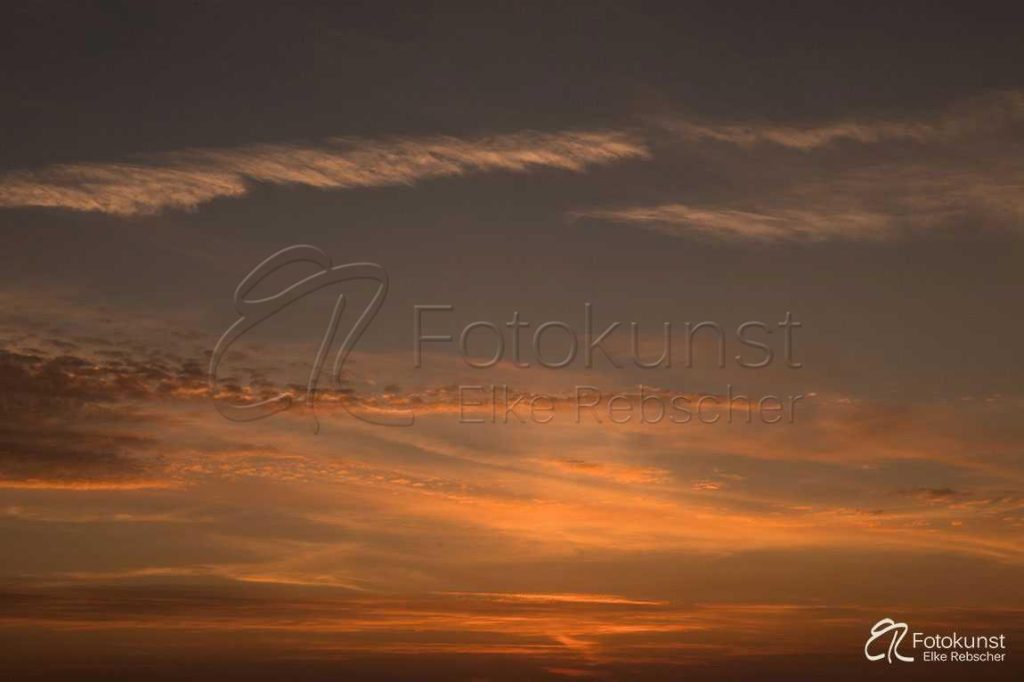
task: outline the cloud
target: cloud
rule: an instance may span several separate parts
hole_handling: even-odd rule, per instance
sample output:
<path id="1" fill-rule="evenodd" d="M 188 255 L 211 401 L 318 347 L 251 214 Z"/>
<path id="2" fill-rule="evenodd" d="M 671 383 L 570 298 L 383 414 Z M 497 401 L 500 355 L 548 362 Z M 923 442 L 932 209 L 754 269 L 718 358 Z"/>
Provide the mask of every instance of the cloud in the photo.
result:
<path id="1" fill-rule="evenodd" d="M 89 642 L 88 659 L 93 668 L 120 652 L 108 644 L 129 629 L 157 638 L 166 651 L 188 650 L 191 658 L 203 660 L 206 654 L 262 656 L 335 660 L 376 655 L 412 661 L 418 670 L 426 655 L 501 655 L 498 665 L 508 667 L 514 659 L 550 666 L 568 666 L 599 673 L 617 663 L 630 665 L 629 679 L 665 679 L 665 667 L 638 676 L 645 665 L 707 666 L 719 672 L 721 663 L 738 656 L 799 656 L 802 670 L 809 660 L 845 655 L 852 641 L 862 641 L 865 622 L 877 617 L 877 605 L 773 600 L 756 602 L 703 602 L 639 599 L 617 594 L 584 595 L 544 593 L 526 595 L 497 592 L 428 593 L 368 593 L 326 588 L 298 590 L 226 581 L 218 584 L 145 583 L 30 586 L 0 592 L 0 623 L 7 629 L 31 629 L 34 640 L 57 633 L 74 642 Z M 901 602 L 901 614 L 917 627 L 938 630 L 953 622 L 963 629 L 993 628 L 1011 638 L 1019 633 L 1020 609 L 1009 606 L 963 608 L 910 607 Z M 692 677 L 682 673 L 669 677 Z"/>
<path id="2" fill-rule="evenodd" d="M 575 212 L 573 216 L 617 223 L 632 224 L 664 235 L 681 236 L 694 234 L 728 240 L 743 240 L 764 242 L 802 239 L 815 241 L 839 237 L 849 239 L 877 239 L 888 235 L 890 222 L 886 215 L 867 212 L 828 213 L 824 211 L 789 208 L 761 210 L 739 210 L 731 208 L 692 206 L 679 203 L 616 209 L 598 209 Z"/>
<path id="3" fill-rule="evenodd" d="M 742 197 L 727 205 L 704 205 L 673 202 L 643 206 L 592 209 L 573 212 L 571 217 L 631 225 L 669 236 L 694 236 L 731 241 L 766 242 L 843 240 L 848 241 L 871 241 L 892 240 L 932 230 L 958 228 L 1017 231 L 1024 216 L 1024 164 L 1014 161 L 983 163 L 974 168 L 904 163 L 878 165 L 835 172 L 830 177 L 799 181 L 769 197 Z"/>
<path id="4" fill-rule="evenodd" d="M 13 427 L 0 421 L 0 488 L 90 490 L 129 490 L 172 487 L 171 482 L 159 478 L 151 458 L 145 457 L 154 445 L 152 441 L 126 433 L 100 432 L 77 423 L 71 426 L 59 426 L 53 423 L 28 424 L 23 428 Z"/>
<path id="5" fill-rule="evenodd" d="M 941 488 L 920 488 L 904 491 L 899 491 L 903 494 L 912 496 L 927 501 L 943 501 L 962 496 L 963 493 L 948 487 Z"/>
<path id="6" fill-rule="evenodd" d="M 588 461 L 578 458 L 563 457 L 550 460 L 541 460 L 541 464 L 569 474 L 586 476 L 622 484 L 639 484 L 656 483 L 667 478 L 668 472 L 652 467 L 644 467 Z"/>
<path id="7" fill-rule="evenodd" d="M 56 165 L 32 171 L 15 171 L 0 177 L 0 207 L 49 207 L 126 216 L 156 213 L 165 209 L 193 209 L 216 198 L 244 196 L 255 183 L 335 189 L 412 185 L 421 180 L 493 171 L 523 172 L 543 167 L 579 172 L 590 166 L 649 155 L 643 143 L 626 133 L 607 131 L 540 133 L 533 131 L 473 138 L 439 137 L 380 140 L 332 138 L 319 145 L 255 145 L 231 149 L 198 149 L 159 154 L 138 161 L 103 163 L 76 163 Z"/>
<path id="8" fill-rule="evenodd" d="M 801 126 L 761 122 L 739 123 L 701 123 L 679 117 L 665 117 L 656 121 L 659 126 L 686 140 L 722 142 L 745 147 L 763 144 L 770 144 L 802 151 L 810 151 L 844 142 L 867 144 L 900 141 L 923 143 L 946 140 L 998 131 L 1024 120 L 1024 91 L 1000 91 L 960 103 L 937 115 L 917 119 L 895 120 L 871 119 L 835 121 Z"/>
<path id="9" fill-rule="evenodd" d="M 110 367 L 103 368 L 75 356 L 40 357 L 0 350 L 0 469 L 0 489 L 128 490 L 169 487 L 171 483 L 161 476 L 159 459 L 152 454 L 156 439 L 135 432 L 145 419 L 126 408 L 114 411 L 113 403 L 139 395 L 130 372 Z"/>
<path id="10" fill-rule="evenodd" d="M 81 345 L 73 356 L 0 352 L 0 485 L 8 495 L 26 495 L 40 488 L 51 501 L 84 490 L 139 490 L 138 494 L 91 496 L 136 498 L 126 513 L 163 512 L 141 502 L 167 495 L 197 509 L 196 538 L 230 538 L 233 577 L 303 584 L 406 581 L 403 570 L 433 581 L 452 560 L 472 571 L 480 555 L 495 563 L 521 557 L 557 557 L 624 552 L 685 551 L 700 554 L 787 548 L 894 548 L 917 552 L 940 551 L 1020 563 L 1022 554 L 1012 535 L 1020 528 L 1018 401 L 890 405 L 821 399 L 799 416 L 800 428 L 755 428 L 744 421 L 716 426 L 598 422 L 589 415 L 577 423 L 569 403 L 559 398 L 553 423 L 523 427 L 476 428 L 458 423 L 457 395 L 447 387 L 410 389 L 363 396 L 325 392 L 321 397 L 324 434 L 314 438 L 302 410 L 242 426 L 219 419 L 206 400 L 205 378 L 195 363 L 155 359 L 146 348 L 93 357 Z M 422 417 L 413 429 L 388 429 L 363 424 L 340 412 L 350 402 L 384 411 L 413 406 Z M 892 491 L 950 488 L 975 491 L 945 503 Z M 368 572 L 338 570 L 382 548 L 390 555 Z M 278 524 L 230 508 L 248 508 L 256 490 Z M 237 386 L 229 397 L 243 403 L 255 397 L 249 387 Z M 297 518 L 282 524 L 283 508 Z"/>
<path id="11" fill-rule="evenodd" d="M 1024 92 L 1000 92 L 953 106 L 943 113 L 912 120 L 877 120 L 846 122 L 826 122 L 802 127 L 763 123 L 705 125 L 677 119 L 661 123 L 689 145 L 688 152 L 700 155 L 708 177 L 719 178 L 714 201 L 685 189 L 661 200 L 629 205 L 592 207 L 569 213 L 571 217 L 629 225 L 670 236 L 710 238 L 736 242 L 885 241 L 921 235 L 932 231 L 956 229 L 1018 232 L 1024 219 L 1024 176 L 1019 133 L 1024 120 Z M 704 145 L 708 140 L 729 145 Z"/>

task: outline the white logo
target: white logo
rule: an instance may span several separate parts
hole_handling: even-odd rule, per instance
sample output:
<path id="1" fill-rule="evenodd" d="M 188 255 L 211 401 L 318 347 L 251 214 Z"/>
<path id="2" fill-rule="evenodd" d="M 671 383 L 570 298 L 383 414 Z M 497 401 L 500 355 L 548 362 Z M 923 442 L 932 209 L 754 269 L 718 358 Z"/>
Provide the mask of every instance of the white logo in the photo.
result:
<path id="1" fill-rule="evenodd" d="M 870 636 L 865 644 L 864 651 L 866 658 L 871 661 L 876 661 L 885 658 L 889 664 L 893 662 L 893 657 L 904 662 L 913 662 L 915 658 L 902 656 L 897 649 L 909 630 L 907 623 L 898 623 L 890 618 L 883 618 L 873 625 L 870 631 Z M 892 637 L 889 642 L 888 649 L 882 653 L 872 654 L 868 651 L 875 640 L 892 632 Z"/>
<path id="2" fill-rule="evenodd" d="M 865 657 L 870 661 L 878 661 L 884 659 L 891 664 L 894 658 L 902 662 L 913 662 L 918 659 L 925 663 L 974 662 L 1005 662 L 1007 655 L 1006 634 L 965 634 L 954 631 L 947 633 L 910 632 L 908 625 L 889 618 L 882 618 L 871 627 L 869 636 L 864 646 Z M 909 645 L 916 656 L 904 656 L 899 650 L 908 634 L 911 635 Z M 887 649 L 881 648 L 887 642 Z M 881 643 L 875 644 L 881 638 Z"/>

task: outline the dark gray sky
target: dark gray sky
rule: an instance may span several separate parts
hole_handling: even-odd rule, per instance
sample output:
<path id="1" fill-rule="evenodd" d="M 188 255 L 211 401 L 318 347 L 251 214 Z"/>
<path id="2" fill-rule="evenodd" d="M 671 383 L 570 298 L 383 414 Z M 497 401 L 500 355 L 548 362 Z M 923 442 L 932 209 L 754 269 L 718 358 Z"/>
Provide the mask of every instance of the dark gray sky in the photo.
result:
<path id="1" fill-rule="evenodd" d="M 1021 86 L 1019 24 L 1008 6 L 939 7 L 931 3 L 851 7 L 837 3 L 678 3 L 572 3 L 399 9 L 346 3 L 344 7 L 260 8 L 230 3 L 107 4 L 40 2 L 8 10 L 4 25 L 2 94 L 0 164 L 13 173 L 65 163 L 172 163 L 152 156 L 196 148 L 226 150 L 265 144 L 314 147 L 335 136 L 367 141 L 611 129 L 632 135 L 651 154 L 588 166 L 583 173 L 541 166 L 527 173 L 486 172 L 337 191 L 251 182 L 248 197 L 133 217 L 16 207 L 26 201 L 14 196 L 1 218 L 7 240 L 2 275 L 11 286 L 58 287 L 113 304 L 218 310 L 212 291 L 228 291 L 250 265 L 293 241 L 315 243 L 340 259 L 380 261 L 396 276 L 390 313 L 404 326 L 409 305 L 427 298 L 474 301 L 503 314 L 520 307 L 551 318 L 578 313 L 582 300 L 598 297 L 611 315 L 624 319 L 744 319 L 794 310 L 805 317 L 814 348 L 850 346 L 843 364 L 871 364 L 875 378 L 898 373 L 900 386 L 948 390 L 947 371 L 977 393 L 1011 390 L 1019 325 L 1012 311 L 1019 295 L 1020 137 L 1012 122 L 1020 118 L 1020 102 L 986 100 Z M 756 213 L 837 224 L 830 238 L 763 244 L 647 233 L 614 221 L 572 217 L 578 212 L 681 204 Z M 943 116 L 970 130 L 936 132 L 922 140 L 890 133 L 873 142 L 840 138 L 811 148 L 762 141 L 749 146 L 680 133 L 665 121 L 725 127 L 823 129 L 840 123 L 877 131 L 888 126 L 942 126 Z M 882 240 L 851 237 L 840 222 L 853 211 L 889 225 Z M 930 197 L 948 197 L 951 206 L 926 206 L 931 218 L 918 219 Z M 998 199 L 983 198 L 978 187 L 1002 186 Z M 884 331 L 895 319 L 903 326 L 899 335 Z"/>
<path id="2" fill-rule="evenodd" d="M 439 7 L 398 7 L 369 2 L 299 8 L 245 3 L 109 3 L 40 1 L 6 9 L 3 25 L 3 162 L 8 168 L 86 159 L 116 159 L 126 154 L 195 146 L 220 146 L 332 136 L 478 132 L 609 124 L 665 109 L 711 116 L 805 120 L 870 113 L 911 113 L 973 94 L 1020 85 L 1019 15 L 1009 3 L 915 3 L 856 5 L 832 2 L 756 3 L 691 2 L 681 3 L 441 3 Z"/>

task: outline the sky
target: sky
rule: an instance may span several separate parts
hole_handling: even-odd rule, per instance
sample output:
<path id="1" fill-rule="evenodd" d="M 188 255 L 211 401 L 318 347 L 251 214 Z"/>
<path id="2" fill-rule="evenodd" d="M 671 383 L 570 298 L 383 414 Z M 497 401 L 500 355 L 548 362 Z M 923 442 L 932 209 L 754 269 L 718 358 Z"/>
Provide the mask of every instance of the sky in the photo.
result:
<path id="1" fill-rule="evenodd" d="M 267 680 L 872 679 L 882 677 L 1010 679 L 1019 676 L 1024 609 L 1024 434 L 1019 302 L 1024 288 L 1024 86 L 1019 11 L 1000 4 L 680 3 L 416 4 L 112 3 L 38 1 L 4 9 L 0 27 L 0 231 L 0 671 L 13 680 Z M 908 623 L 912 632 L 1006 634 L 1009 654 L 1001 665 L 868 662 L 864 644 L 881 618 Z"/>

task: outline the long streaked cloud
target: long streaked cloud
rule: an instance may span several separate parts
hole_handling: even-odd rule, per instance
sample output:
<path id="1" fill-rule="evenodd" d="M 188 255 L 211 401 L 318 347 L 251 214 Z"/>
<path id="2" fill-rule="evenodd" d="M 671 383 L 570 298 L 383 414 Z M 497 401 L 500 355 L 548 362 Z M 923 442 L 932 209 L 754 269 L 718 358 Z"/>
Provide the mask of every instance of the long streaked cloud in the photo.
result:
<path id="1" fill-rule="evenodd" d="M 647 203 L 592 207 L 572 212 L 571 217 L 629 225 L 671 236 L 689 236 L 749 242 L 890 240 L 948 228 L 991 229 L 1017 233 L 1024 216 L 1024 166 L 1020 161 L 1020 130 L 1024 122 L 1024 92 L 1010 91 L 997 93 L 958 104 L 941 113 L 900 120 L 834 121 L 798 126 L 760 122 L 705 124 L 677 118 L 659 122 L 675 139 L 702 151 L 716 175 L 726 178 L 713 202 L 691 192 Z M 894 143 L 909 142 L 894 154 Z"/>
<path id="2" fill-rule="evenodd" d="M 165 209 L 191 209 L 220 197 L 238 197 L 247 194 L 253 184 L 298 185 L 324 189 L 339 189 L 409 185 L 427 179 L 493 171 L 523 172 L 543 167 L 579 172 L 590 166 L 649 155 L 644 143 L 628 133 L 609 131 L 574 131 L 551 133 L 527 132 L 471 138 L 438 137 L 380 140 L 334 138 L 317 145 L 255 145 L 230 149 L 199 149 L 159 154 L 138 161 L 61 164 L 30 171 L 16 171 L 0 177 L 0 207 L 49 207 L 126 216 L 155 213 Z"/>
<path id="3" fill-rule="evenodd" d="M 478 557 L 492 567 L 524 560 L 562 562 L 577 557 L 677 552 L 706 556 L 735 552 L 852 550 L 957 555 L 988 564 L 1024 565 L 1018 541 L 1022 510 L 1018 399 L 883 404 L 822 396 L 797 416 L 799 427 L 736 424 L 598 423 L 598 409 L 576 420 L 570 403 L 557 399 L 553 423 L 542 425 L 461 425 L 458 393 L 449 386 L 414 382 L 369 393 L 324 393 L 317 398 L 324 432 L 312 437 L 308 414 L 300 410 L 244 425 L 222 421 L 208 402 L 202 364 L 175 353 L 159 354 L 143 338 L 54 340 L 48 323 L 35 327 L 22 319 L 20 335 L 0 357 L 0 490 L 9 512 L 0 520 L 12 533 L 33 530 L 37 548 L 56 541 L 67 523 L 97 542 L 140 543 L 118 569 L 180 568 L 243 580 L 308 585 L 416 586 L 448 590 L 467 589 L 449 576 L 454 561 L 462 575 L 486 572 Z M 340 408 L 351 403 L 380 410 L 414 408 L 419 418 L 414 428 L 386 429 L 356 421 Z M 244 369 L 232 380 L 225 369 L 225 400 L 244 402 L 292 388 L 290 376 L 246 382 Z M 90 570 L 70 556 L 44 568 L 68 572 Z M 567 585 L 560 592 L 601 592 L 604 586 Z M 515 588 L 526 595 L 550 588 L 540 581 Z M 633 413 L 643 407 L 635 390 L 628 395 Z M 41 567 L 23 563 L 10 570 L 35 573 Z M 649 389 L 647 394 L 672 395 L 667 389 Z M 479 589 L 506 589 L 492 582 Z"/>
<path id="4" fill-rule="evenodd" d="M 657 205 L 581 211 L 572 215 L 577 218 L 587 218 L 617 223 L 633 224 L 668 236 L 682 236 L 693 234 L 729 240 L 771 241 L 804 239 L 819 240 L 835 237 L 854 239 L 876 239 L 886 236 L 889 230 L 889 221 L 885 215 L 868 212 L 829 213 L 818 210 L 788 208 L 761 210 L 738 210 L 731 208 L 708 206 L 693 206 L 680 203 L 668 203 Z"/>
<path id="5" fill-rule="evenodd" d="M 825 178 L 798 182 L 772 197 L 737 198 L 734 203 L 710 205 L 680 202 L 582 210 L 570 214 L 573 219 L 588 219 L 629 225 L 671 236 L 699 236 L 724 240 L 763 242 L 843 240 L 850 241 L 888 240 L 936 229 L 968 226 L 972 229 L 1018 230 L 1024 215 L 1024 167 L 1017 161 L 990 163 L 981 168 L 930 167 L 923 164 L 891 164 L 841 171 Z"/>
<path id="6" fill-rule="evenodd" d="M 1019 562 L 1021 552 L 1005 539 L 1020 517 L 1019 477 L 1012 463 L 998 468 L 990 459 L 1013 455 L 1018 430 L 977 425 L 977 412 L 933 404 L 915 411 L 828 404 L 804 421 L 799 438 L 791 431 L 747 431 L 745 426 L 680 430 L 679 425 L 622 425 L 610 431 L 589 418 L 576 424 L 567 413 L 561 421 L 520 434 L 520 450 L 511 453 L 485 438 L 466 448 L 444 425 L 458 420 L 450 392 L 379 395 L 368 403 L 380 409 L 415 404 L 423 419 L 417 429 L 382 430 L 347 422 L 339 426 L 354 454 L 338 460 L 331 440 L 296 439 L 288 425 L 270 419 L 244 432 L 262 444 L 259 448 L 240 442 L 211 417 L 190 364 L 176 371 L 156 367 L 149 375 L 125 360 L 105 363 L 68 356 L 46 358 L 10 353 L 0 356 L 0 383 L 9 399 L 0 418 L 0 488 L 60 491 L 182 489 L 197 485 L 236 485 L 246 481 L 279 488 L 302 483 L 307 498 L 316 488 L 332 499 L 341 485 L 347 497 L 392 516 L 429 520 L 450 529 L 499 535 L 557 555 L 569 546 L 593 550 L 666 548 L 713 551 L 724 546 L 735 548 L 894 544 L 926 550 L 937 548 Z M 916 474 L 850 484 L 850 478 L 863 467 L 915 461 L 936 471 L 925 479 Z M 951 469 L 973 481 L 954 506 L 893 492 L 949 485 Z M 786 488 L 777 481 L 802 470 L 829 479 L 836 492 L 823 498 Z M 658 452 L 678 452 L 684 439 L 689 453 L 716 452 L 729 462 L 727 469 L 661 456 Z M 274 567 L 275 574 L 316 582 L 323 570 L 299 564 L 294 549 L 286 566 Z M 348 524 L 313 505 L 307 512 L 321 524 Z M 985 461 L 963 455 L 965 443 L 984 443 Z M 635 439 L 642 437 L 653 460 L 635 456 Z M 340 401 L 324 398 L 324 417 L 335 410 Z M 253 398 L 240 387 L 233 396 L 244 401 Z M 964 522 L 973 528 L 970 537 L 959 530 Z M 696 516 L 703 520 L 695 526 L 685 521 Z M 960 421 L 975 427 L 951 428 Z M 983 407 L 991 422 L 993 407 Z"/>
<path id="7" fill-rule="evenodd" d="M 207 639 L 198 651 L 218 646 L 218 633 L 229 632 L 240 641 L 256 641 L 275 652 L 339 658 L 355 655 L 422 656 L 433 654 L 498 654 L 543 664 L 571 665 L 587 675 L 605 678 L 600 666 L 613 663 L 693 665 L 717 662 L 731 656 L 772 655 L 842 654 L 876 613 L 875 605 L 805 603 L 784 601 L 696 603 L 641 599 L 615 594 L 528 594 L 484 592 L 405 594 L 369 594 L 333 589 L 299 592 L 228 583 L 185 590 L 171 583 L 125 585 L 86 582 L 85 586 L 56 585 L 45 591 L 34 585 L 0 593 L 0 623 L 6 627 L 31 627 L 44 634 L 55 630 L 76 631 L 102 641 L 127 628 L 158 635 L 172 646 L 196 631 Z M 939 628 L 952 620 L 966 628 L 998 623 L 1002 631 L 1018 635 L 1020 610 L 1010 606 L 973 609 L 914 607 L 901 612 L 918 625 Z M 287 636 L 270 643 L 259 635 L 272 632 Z"/>
<path id="8" fill-rule="evenodd" d="M 412 429 L 384 429 L 348 419 L 314 437 L 286 417 L 241 425 L 223 422 L 198 395 L 192 364 L 144 366 L 147 348 L 115 358 L 12 352 L 0 356 L 0 389 L 11 399 L 0 419 L 0 532 L 23 543 L 4 568 L 20 582 L 0 595 L 0 624 L 6 632 L 67 640 L 69 631 L 99 642 L 132 628 L 171 646 L 195 636 L 207 642 L 275 641 L 274 655 L 326 656 L 502 654 L 564 670 L 600 671 L 600 665 L 721 661 L 743 654 L 820 651 L 826 639 L 840 649 L 878 615 L 874 600 L 883 600 L 919 626 L 931 621 L 913 607 L 933 603 L 935 591 L 952 594 L 941 605 L 971 604 L 954 621 L 1012 619 L 1020 614 L 993 612 L 1003 598 L 998 589 L 1021 575 L 1019 473 L 964 469 L 966 451 L 1017 466 L 1016 406 L 887 408 L 845 403 L 824 406 L 798 429 L 710 428 L 558 421 L 529 428 L 456 426 L 455 414 L 426 416 Z M 891 575 L 930 575 L 921 585 L 870 582 L 885 570 Z M 837 599 L 870 601 L 862 610 L 821 608 Z M 440 391 L 414 396 L 442 409 L 452 395 Z M 811 593 L 813 603 L 775 602 L 775 595 Z M 411 397 L 397 391 L 379 399 L 407 405 Z M 825 564 L 850 566 L 839 572 L 818 571 Z"/>
<path id="9" fill-rule="evenodd" d="M 800 126 L 765 122 L 725 123 L 703 123 L 679 117 L 663 117 L 657 120 L 657 125 L 686 140 L 722 142 L 747 147 L 760 144 L 771 144 L 804 151 L 810 151 L 843 142 L 866 144 L 901 141 L 921 143 L 952 139 L 997 131 L 1024 120 L 1024 92 L 1012 91 L 1000 91 L 958 104 L 936 115 L 914 119 L 890 120 L 875 118 L 841 120 Z"/>

